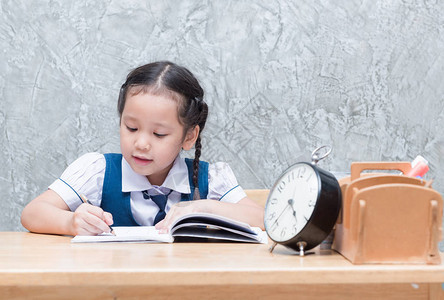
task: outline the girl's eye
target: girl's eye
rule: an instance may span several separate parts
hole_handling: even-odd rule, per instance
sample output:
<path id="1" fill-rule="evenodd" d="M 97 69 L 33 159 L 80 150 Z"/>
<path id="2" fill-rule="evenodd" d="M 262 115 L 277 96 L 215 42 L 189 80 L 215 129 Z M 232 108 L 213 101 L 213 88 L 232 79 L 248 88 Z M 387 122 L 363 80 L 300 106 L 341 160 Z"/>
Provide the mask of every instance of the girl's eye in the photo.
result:
<path id="1" fill-rule="evenodd" d="M 154 133 L 155 136 L 160 138 L 163 137 L 167 136 L 167 134 L 164 134 Z"/>
<path id="2" fill-rule="evenodd" d="M 127 128 L 130 132 L 134 132 L 137 131 L 137 128 L 131 128 L 133 127 L 126 126 Z"/>

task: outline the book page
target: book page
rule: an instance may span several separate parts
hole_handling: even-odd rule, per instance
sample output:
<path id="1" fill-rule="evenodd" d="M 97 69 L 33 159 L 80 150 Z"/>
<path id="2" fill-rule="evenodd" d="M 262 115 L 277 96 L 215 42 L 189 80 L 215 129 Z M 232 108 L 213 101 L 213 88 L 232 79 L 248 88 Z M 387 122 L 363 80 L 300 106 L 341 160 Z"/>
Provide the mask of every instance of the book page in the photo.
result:
<path id="1" fill-rule="evenodd" d="M 268 235 L 258 227 L 254 227 L 250 228 L 256 233 L 254 235 L 215 226 L 207 226 L 188 224 L 181 224 L 180 226 L 175 228 L 175 231 L 171 234 L 175 237 L 187 237 L 204 238 L 218 240 L 234 241 L 241 242 L 257 243 L 268 244 Z"/>
<path id="2" fill-rule="evenodd" d="M 156 230 L 154 226 L 117 226 L 112 228 L 116 234 L 115 236 L 109 233 L 103 233 L 99 235 L 95 236 L 83 236 L 77 235 L 70 241 L 74 243 L 99 242 L 165 242 L 169 243 L 173 242 L 173 237 L 169 234 L 161 234 Z"/>
<path id="3" fill-rule="evenodd" d="M 192 213 L 183 216 L 174 222 L 171 227 L 173 232 L 175 227 L 183 224 L 192 223 L 200 223 L 205 226 L 212 225 L 221 227 L 226 228 L 230 228 L 234 230 L 243 232 L 251 234 L 256 234 L 251 228 L 249 224 L 245 223 L 225 217 L 213 214 L 207 213 Z"/>
<path id="4" fill-rule="evenodd" d="M 179 218 L 172 226 L 170 231 L 173 236 L 207 238 L 233 241 L 259 243 L 268 243 L 268 237 L 265 232 L 256 227 L 252 227 L 248 224 L 221 216 L 207 213 L 192 213 Z"/>
<path id="5" fill-rule="evenodd" d="M 193 213 L 181 217 L 171 226 L 169 234 L 161 234 L 156 230 L 154 226 L 112 226 L 116 235 L 105 233 L 95 236 L 75 236 L 71 241 L 75 243 L 102 242 L 165 242 L 170 243 L 174 241 L 174 236 L 182 236 L 208 238 L 216 240 L 223 240 L 258 243 L 268 243 L 268 238 L 266 233 L 259 228 L 249 226 L 248 224 L 217 215 L 206 213 Z"/>

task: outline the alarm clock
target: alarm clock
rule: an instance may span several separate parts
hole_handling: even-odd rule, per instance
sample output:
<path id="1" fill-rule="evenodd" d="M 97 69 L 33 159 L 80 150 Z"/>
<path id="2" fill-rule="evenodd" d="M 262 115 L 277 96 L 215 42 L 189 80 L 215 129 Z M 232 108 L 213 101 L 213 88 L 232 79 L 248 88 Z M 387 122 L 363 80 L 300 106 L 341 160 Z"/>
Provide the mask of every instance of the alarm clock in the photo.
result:
<path id="1" fill-rule="evenodd" d="M 330 234 L 337 220 L 342 203 L 340 186 L 334 175 L 317 166 L 317 162 L 330 154 L 331 146 L 322 146 L 312 151 L 312 163 L 300 162 L 291 166 L 281 174 L 271 189 L 265 205 L 264 222 L 267 234 L 274 243 L 270 249 L 270 253 L 278 243 L 297 251 L 304 257 L 304 252 L 317 246 Z M 319 154 L 324 151 L 323 155 Z"/>

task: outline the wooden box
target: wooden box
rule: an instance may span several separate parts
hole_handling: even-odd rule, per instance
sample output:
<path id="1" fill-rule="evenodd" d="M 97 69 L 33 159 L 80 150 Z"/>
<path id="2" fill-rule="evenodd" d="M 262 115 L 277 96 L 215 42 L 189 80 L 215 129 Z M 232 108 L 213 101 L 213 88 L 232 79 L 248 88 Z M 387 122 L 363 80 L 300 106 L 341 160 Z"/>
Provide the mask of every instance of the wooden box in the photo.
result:
<path id="1" fill-rule="evenodd" d="M 362 162 L 351 164 L 351 176 L 339 180 L 343 198 L 342 210 L 335 227 L 335 235 L 332 248 L 340 253 L 354 264 L 440 264 L 440 257 L 437 243 L 441 240 L 442 225 L 442 214 L 443 204 L 441 195 L 431 187 L 431 181 L 396 174 L 380 173 L 361 173 L 365 170 L 399 170 L 405 174 L 412 168 L 409 162 Z"/>

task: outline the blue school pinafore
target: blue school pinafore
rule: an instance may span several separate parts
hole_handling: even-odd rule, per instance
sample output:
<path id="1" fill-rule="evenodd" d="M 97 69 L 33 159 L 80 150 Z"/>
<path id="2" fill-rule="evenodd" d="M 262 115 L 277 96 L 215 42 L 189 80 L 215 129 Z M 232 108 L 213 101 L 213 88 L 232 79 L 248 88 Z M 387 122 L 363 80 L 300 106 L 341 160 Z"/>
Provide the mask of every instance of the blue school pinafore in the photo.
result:
<path id="1" fill-rule="evenodd" d="M 122 154 L 114 153 L 104 154 L 106 161 L 106 166 L 102 194 L 101 208 L 106 211 L 112 214 L 114 223 L 113 226 L 139 226 L 139 224 L 135 221 L 131 211 L 130 202 L 130 192 L 122 192 L 122 167 L 121 169 Z M 208 162 L 201 161 L 199 162 L 198 183 L 199 193 L 201 199 L 206 199 L 208 192 Z M 188 201 L 193 200 L 193 198 L 195 187 L 193 183 L 193 159 L 185 158 L 188 170 L 191 193 L 189 194 L 182 194 L 181 201 Z"/>

